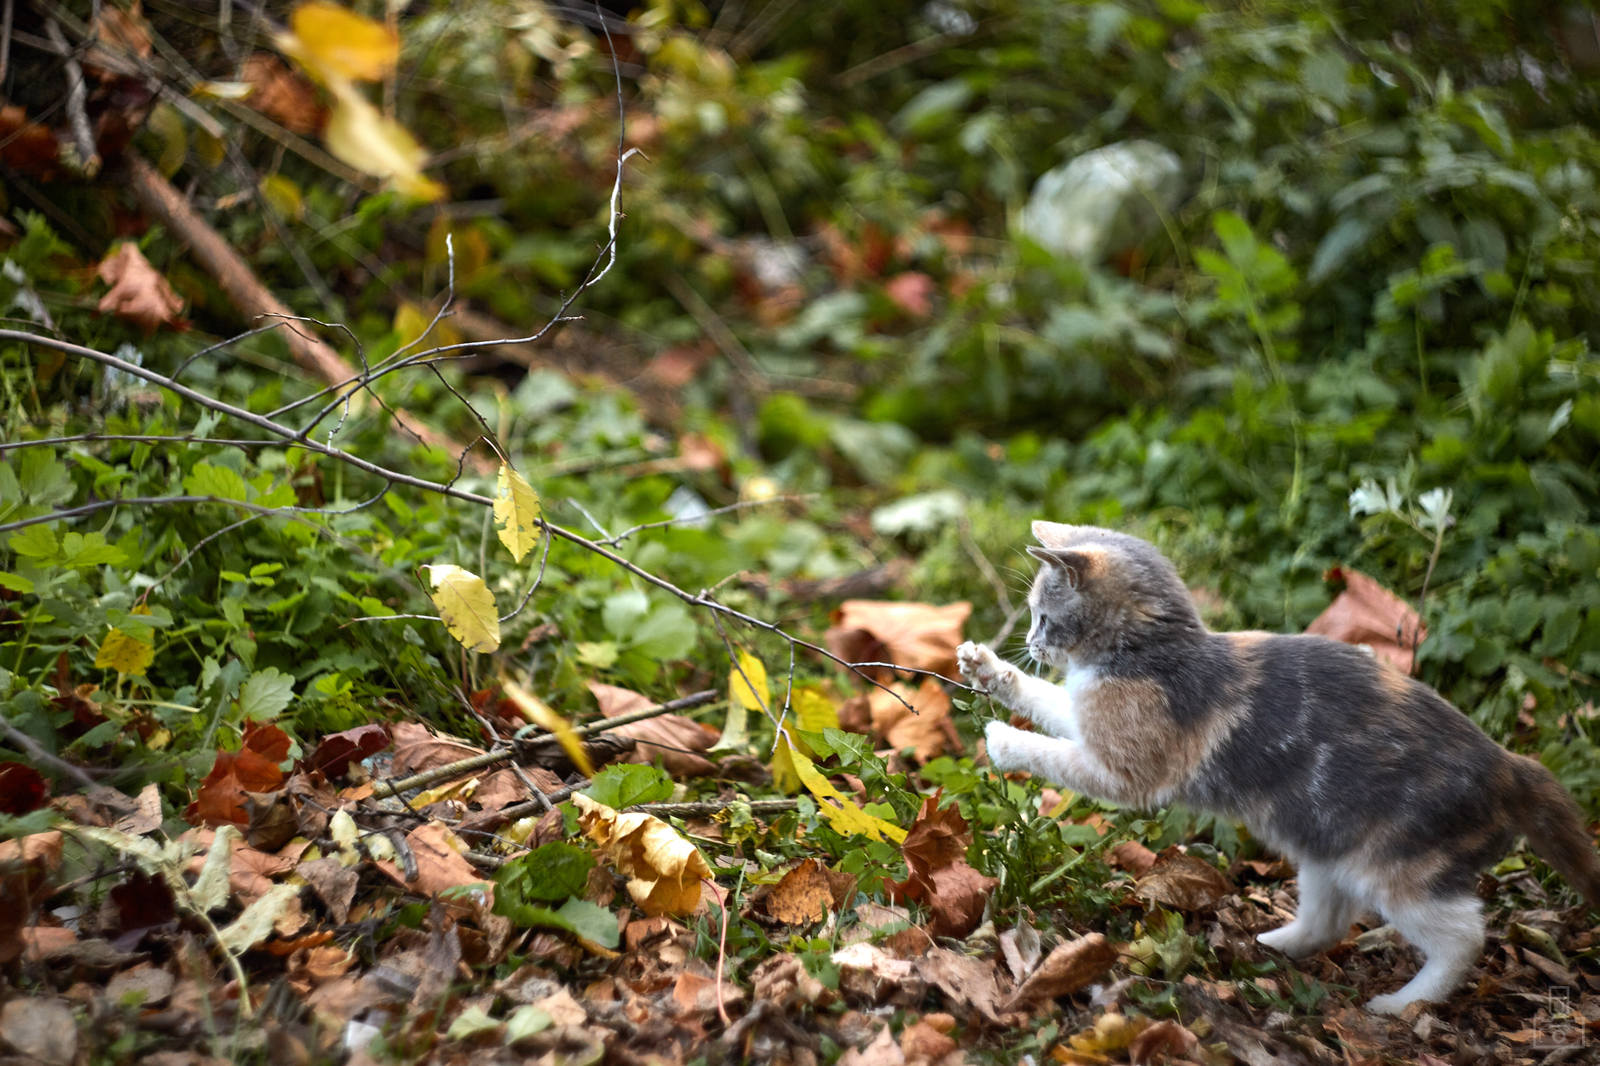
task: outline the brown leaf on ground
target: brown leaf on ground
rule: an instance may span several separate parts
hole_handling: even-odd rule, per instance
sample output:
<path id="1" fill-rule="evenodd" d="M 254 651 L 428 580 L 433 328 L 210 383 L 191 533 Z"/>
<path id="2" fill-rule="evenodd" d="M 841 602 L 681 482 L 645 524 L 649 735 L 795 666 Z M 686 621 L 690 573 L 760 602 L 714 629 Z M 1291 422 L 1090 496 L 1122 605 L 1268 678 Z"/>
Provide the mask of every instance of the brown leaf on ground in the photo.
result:
<path id="1" fill-rule="evenodd" d="M 668 824 L 643 812 L 621 813 L 580 793 L 572 798 L 580 813 L 580 825 L 618 872 L 630 878 L 627 887 L 632 899 L 648 915 L 688 915 L 700 904 L 702 883 L 711 877 L 711 869 L 698 849 Z"/>
<path id="2" fill-rule="evenodd" d="M 1137 1066 L 1188 1056 L 1199 1046 L 1199 1038 L 1178 1022 L 1170 1019 L 1147 1026 L 1131 1040 L 1128 1046 L 1129 1059 Z"/>
<path id="3" fill-rule="evenodd" d="M 1234 887 L 1222 873 L 1203 859 L 1181 852 L 1174 846 L 1161 852 L 1151 870 L 1136 882 L 1134 890 L 1136 895 L 1157 904 L 1189 912 L 1210 909 L 1221 899 L 1234 891 Z"/>
<path id="4" fill-rule="evenodd" d="M 265 53 L 257 53 L 245 59 L 240 78 L 253 89 L 244 102 L 250 107 L 295 133 L 303 135 L 312 134 L 320 130 L 326 120 L 326 111 L 321 104 L 315 89 L 307 78 L 291 69 L 275 56 Z"/>
<path id="5" fill-rule="evenodd" d="M 470 797 L 472 803 L 484 812 L 496 811 L 512 804 L 531 799 L 532 795 L 517 773 L 510 768 L 502 768 L 489 774 Z M 548 794 L 562 787 L 561 779 L 544 767 L 526 766 L 521 768 L 521 773 L 543 792 Z"/>
<path id="6" fill-rule="evenodd" d="M 49 127 L 29 119 L 24 108 L 13 103 L 0 107 L 0 161 L 24 175 L 43 181 L 49 181 L 61 175 L 60 145 L 53 130 Z"/>
<path id="7" fill-rule="evenodd" d="M 360 878 L 356 870 L 344 867 L 337 858 L 328 857 L 301 863 L 297 866 L 295 872 L 304 879 L 327 907 L 333 920 L 342 926 L 348 919 L 349 913 Z"/>
<path id="8" fill-rule="evenodd" d="M 1023 923 L 1001 933 L 998 938 L 1002 956 L 1013 978 L 1020 982 L 1036 968 L 1041 958 L 1042 948 L 1040 937 L 1036 929 L 1031 925 Z"/>
<path id="9" fill-rule="evenodd" d="M 675 714 L 664 714 L 610 731 L 617 735 L 634 739 L 637 744 L 625 761 L 649 765 L 659 758 L 666 772 L 677 777 L 710 775 L 716 771 L 716 765 L 697 753 L 710 749 L 719 737 L 718 731 L 684 716 Z M 591 681 L 587 685 L 604 717 L 611 718 L 656 706 L 658 701 L 628 689 Z"/>
<path id="10" fill-rule="evenodd" d="M 836 655 L 850 662 L 889 662 L 899 666 L 930 670 L 948 677 L 956 675 L 955 650 L 962 639 L 962 628 L 971 611 L 971 604 L 963 601 L 943 606 L 913 602 L 848 600 L 841 604 L 824 636 L 827 647 Z M 873 673 L 886 676 L 890 671 L 879 669 Z"/>
<path id="11" fill-rule="evenodd" d="M 0 963 L 9 962 L 23 952 L 25 945 L 24 928 L 48 894 L 46 886 L 62 860 L 63 838 L 59 831 L 51 831 L 0 842 L 0 897 L 5 904 L 0 910 Z"/>
<path id="12" fill-rule="evenodd" d="M 980 874 L 964 860 L 968 839 L 968 826 L 954 805 L 941 810 L 937 806 L 943 790 L 926 799 L 902 846 L 909 874 L 905 882 L 889 885 L 896 898 L 925 902 L 931 909 L 930 931 L 936 936 L 962 937 L 973 930 L 981 920 L 985 903 L 998 881 Z"/>
<path id="13" fill-rule="evenodd" d="M 906 1057 L 899 1045 L 895 1040 L 891 1027 L 885 1024 L 874 1039 L 868 1044 L 861 1048 L 849 1047 L 838 1060 L 838 1066 L 906 1066 Z"/>
<path id="14" fill-rule="evenodd" d="M 1059 996 L 1073 993 L 1103 976 L 1116 961 L 1117 951 L 1102 933 L 1092 932 L 1072 941 L 1057 946 L 1014 992 L 1006 1004 L 1007 1009 L 1022 1008 L 1044 1003 Z"/>
<path id="15" fill-rule="evenodd" d="M 917 965 L 918 975 L 940 989 L 953 1008 L 970 1008 L 990 1024 L 1003 1026 L 1008 1023 L 1011 1010 L 1002 991 L 998 972 L 994 961 L 961 954 L 943 947 L 931 947 Z"/>
<path id="16" fill-rule="evenodd" d="M 482 754 L 483 749 L 458 738 L 435 734 L 420 723 L 403 722 L 392 725 L 393 758 L 390 771 L 396 776 L 403 776 L 450 764 L 475 755 Z"/>
<path id="17" fill-rule="evenodd" d="M 176 322 L 184 304 L 166 280 L 149 262 L 135 244 L 125 241 L 103 259 L 97 269 L 100 279 L 111 287 L 98 303 L 100 313 L 111 313 L 135 323 L 148 333 L 164 325 L 170 325 Z"/>
<path id="18" fill-rule="evenodd" d="M 799 1005 L 814 1006 L 824 999 L 830 992 L 819 980 L 812 976 L 798 957 L 789 953 L 779 953 L 770 956 L 758 965 L 751 974 L 750 983 L 756 1000 L 775 1003 L 782 1008 L 791 1008 Z"/>
<path id="19" fill-rule="evenodd" d="M 834 903 L 831 885 L 824 866 L 816 859 L 808 858 L 787 872 L 766 896 L 764 902 L 767 914 L 778 921 L 792 925 L 806 924 L 822 921 Z"/>
<path id="20" fill-rule="evenodd" d="M 388 727 L 380 723 L 370 723 L 324 736 L 306 763 L 307 768 L 319 771 L 330 780 L 340 778 L 346 774 L 351 763 L 362 760 L 387 748 L 391 739 Z"/>
<path id="21" fill-rule="evenodd" d="M 1107 850 L 1107 863 L 1114 867 L 1126 870 L 1136 877 L 1142 876 L 1150 871 L 1157 863 L 1157 854 L 1138 841 L 1129 840 L 1118 844 Z"/>
<path id="22" fill-rule="evenodd" d="M 915 691 L 902 684 L 893 684 L 892 691 L 874 687 L 865 694 L 872 732 L 896 750 L 910 749 L 917 759 L 924 761 L 937 757 L 950 748 L 959 750 L 960 744 L 951 715 L 951 700 L 944 688 L 932 678 L 926 678 Z"/>
<path id="23" fill-rule="evenodd" d="M 105 991 L 107 997 L 113 1004 L 124 1005 L 129 1004 L 148 1009 L 165 1003 L 172 993 L 175 983 L 175 977 L 170 971 L 147 964 L 142 964 L 123 971 L 113 976 L 107 983 Z"/>
<path id="24" fill-rule="evenodd" d="M 163 814 L 159 787 L 153 782 L 144 787 L 135 799 L 135 809 L 117 819 L 113 824 L 113 828 L 120 832 L 133 836 L 142 836 L 153 831 L 161 826 Z"/>
<path id="25" fill-rule="evenodd" d="M 955 1020 L 948 1015 L 931 1014 L 910 1024 L 901 1033 L 899 1043 L 909 1066 L 932 1066 L 935 1062 L 945 1066 L 951 1066 L 962 1059 L 957 1052 L 957 1043 L 949 1034 Z"/>
<path id="26" fill-rule="evenodd" d="M 1323 612 L 1304 631 L 1352 644 L 1367 645 L 1377 655 L 1409 675 L 1414 667 L 1415 648 L 1426 636 L 1426 628 L 1408 603 L 1367 575 L 1347 567 L 1334 567 L 1328 574 L 1329 580 L 1344 583 L 1344 588 Z"/>
<path id="27" fill-rule="evenodd" d="M 458 848 L 459 840 L 443 823 L 431 822 L 420 826 L 408 833 L 405 839 L 416 861 L 417 877 L 409 882 L 395 863 L 387 861 L 377 862 L 376 866 L 399 884 L 422 895 L 437 897 L 448 890 L 478 885 L 481 897 L 474 906 L 481 904 L 481 909 L 487 911 L 493 900 L 493 887 L 486 875 L 480 873 L 466 860 Z"/>
<path id="28" fill-rule="evenodd" d="M 67 1000 L 50 997 L 21 997 L 12 999 L 0 1008 L 0 1046 L 8 1046 L 25 1060 L 42 1066 L 72 1066 L 78 1055 L 78 1028 Z"/>
<path id="29" fill-rule="evenodd" d="M 269 854 L 251 846 L 241 837 L 233 836 L 228 876 L 230 889 L 241 904 L 248 905 L 267 893 L 272 887 L 274 878 L 293 869 L 297 855 L 291 854 Z M 194 829 L 186 832 L 180 839 L 192 841 L 198 849 L 189 862 L 189 872 L 196 874 L 201 870 L 215 841 L 216 833 L 208 829 Z M 303 851 L 306 845 L 302 844 L 296 851 Z"/>
<path id="30" fill-rule="evenodd" d="M 193 825 L 211 827 L 229 824 L 246 827 L 250 820 L 246 792 L 273 792 L 283 784 L 284 775 L 279 765 L 288 755 L 290 738 L 271 723 L 246 722 L 243 745 L 238 752 L 219 751 L 211 771 L 202 782 L 196 798 L 185 811 L 184 818 Z"/>

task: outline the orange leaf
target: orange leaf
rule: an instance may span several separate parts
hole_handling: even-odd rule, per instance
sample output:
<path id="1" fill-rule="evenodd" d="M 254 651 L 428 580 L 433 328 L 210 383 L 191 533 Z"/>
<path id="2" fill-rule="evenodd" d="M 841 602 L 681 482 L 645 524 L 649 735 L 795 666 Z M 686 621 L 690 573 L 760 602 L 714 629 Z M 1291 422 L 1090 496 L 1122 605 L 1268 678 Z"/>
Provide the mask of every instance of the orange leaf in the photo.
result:
<path id="1" fill-rule="evenodd" d="M 1393 664 L 1409 675 L 1413 667 L 1416 647 L 1426 635 L 1418 614 L 1401 598 L 1364 573 L 1345 567 L 1335 567 L 1328 574 L 1330 580 L 1344 582 L 1345 587 L 1322 614 L 1309 625 L 1305 632 L 1349 643 L 1369 646 L 1375 654 Z"/>
<path id="2" fill-rule="evenodd" d="M 834 654 L 853 662 L 886 661 L 900 666 L 931 670 L 953 678 L 955 672 L 955 650 L 962 639 L 962 628 L 971 611 L 971 604 L 963 601 L 943 606 L 912 602 L 848 600 L 842 604 L 825 636 L 826 644 Z"/>
<path id="3" fill-rule="evenodd" d="M 832 887 L 824 867 L 815 859 L 808 858 L 786 873 L 765 898 L 766 911 L 773 918 L 786 924 L 797 925 L 821 921 L 833 904 Z"/>
<path id="4" fill-rule="evenodd" d="M 99 277 L 111 287 L 98 303 L 98 310 L 103 313 L 111 313 L 133 322 L 149 333 L 161 326 L 175 323 L 184 304 L 164 278 L 149 262 L 134 243 L 123 242 L 101 262 L 97 269 Z"/>
<path id="5" fill-rule="evenodd" d="M 716 771 L 716 764 L 696 753 L 708 750 L 718 739 L 717 731 L 682 715 L 664 714 L 612 730 L 616 734 L 634 739 L 637 744 L 625 761 L 649 764 L 660 758 L 664 770 L 675 777 L 710 775 Z M 602 715 L 609 718 L 654 706 L 656 701 L 625 688 L 592 681 L 586 684 L 596 700 Z"/>
<path id="6" fill-rule="evenodd" d="M 202 782 L 195 799 L 185 811 L 184 818 L 193 825 L 212 827 L 228 824 L 248 827 L 249 819 L 245 792 L 273 792 L 283 784 L 284 776 L 279 764 L 287 758 L 291 742 L 289 737 L 271 723 L 246 723 L 243 747 L 237 752 L 219 751 L 211 771 Z"/>

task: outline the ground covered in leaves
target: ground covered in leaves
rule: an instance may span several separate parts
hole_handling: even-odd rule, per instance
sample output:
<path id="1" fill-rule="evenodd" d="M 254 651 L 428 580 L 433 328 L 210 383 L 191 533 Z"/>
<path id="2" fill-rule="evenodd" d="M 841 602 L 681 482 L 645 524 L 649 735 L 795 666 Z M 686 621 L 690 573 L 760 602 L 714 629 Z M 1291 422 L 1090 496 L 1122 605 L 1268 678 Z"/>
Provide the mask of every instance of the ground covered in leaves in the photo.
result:
<path id="1" fill-rule="evenodd" d="M 1176 561 L 1214 628 L 1313 631 L 1368 646 L 1435 686 L 1497 740 L 1538 757 L 1594 816 L 1600 804 L 1600 240 L 1600 59 L 1584 5 L 1488 0 L 1438 12 L 1389 3 L 983 0 L 894 4 L 652 1 L 615 16 L 534 1 L 225 5 L 19 3 L 0 34 L 0 778 L 0 1056 L 13 1063 L 999 1063 L 1513 1066 L 1600 1062 L 1600 943 L 1567 887 L 1521 853 L 1483 875 L 1490 944 L 1453 1000 L 1392 1021 L 1359 1007 L 1415 972 L 1415 952 L 1369 923 L 1325 955 L 1293 964 L 1253 939 L 1294 914 L 1294 873 L 1235 826 L 1186 811 L 1131 812 L 990 771 L 977 738 L 996 710 L 952 680 L 961 639 L 1017 649 L 1030 518 L 1112 525 L 1146 536 Z M 1099 196 L 1051 215 L 1051 190 Z"/>

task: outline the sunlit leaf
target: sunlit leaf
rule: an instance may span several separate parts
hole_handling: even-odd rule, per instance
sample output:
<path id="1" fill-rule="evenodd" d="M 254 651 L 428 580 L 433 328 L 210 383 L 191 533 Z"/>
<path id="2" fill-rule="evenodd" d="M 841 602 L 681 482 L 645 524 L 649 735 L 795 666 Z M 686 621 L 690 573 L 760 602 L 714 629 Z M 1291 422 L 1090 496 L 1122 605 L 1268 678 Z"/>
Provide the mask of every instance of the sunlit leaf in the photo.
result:
<path id="1" fill-rule="evenodd" d="M 502 682 L 502 691 L 528 719 L 553 734 L 572 763 L 587 777 L 594 776 L 594 770 L 581 740 L 566 720 L 543 701 L 514 682 L 507 680 Z"/>
<path id="2" fill-rule="evenodd" d="M 123 675 L 143 675 L 153 660 L 154 649 L 151 643 L 113 627 L 102 642 L 94 663 L 95 667 L 101 669 L 113 669 Z"/>
<path id="3" fill-rule="evenodd" d="M 315 77 L 329 83 L 344 80 L 371 81 L 380 79 L 395 69 L 401 47 L 394 29 L 335 4 L 313 0 L 296 7 L 290 15 L 290 32 L 279 36 L 276 42 L 281 50 L 299 62 Z"/>
<path id="4" fill-rule="evenodd" d="M 630 878 L 627 889 L 637 905 L 648 915 L 684 915 L 691 914 L 700 901 L 701 881 L 712 876 L 709 865 L 696 847 L 661 820 L 643 812 L 621 813 L 580 793 L 573 796 L 573 802 L 580 813 L 580 826 L 617 871 Z"/>
<path id="5" fill-rule="evenodd" d="M 493 653 L 500 645 L 500 627 L 494 597 L 482 579 L 468 571 L 452 564 L 436 564 L 426 566 L 432 588 L 431 598 L 451 635 L 470 651 Z"/>
<path id="6" fill-rule="evenodd" d="M 331 154 L 361 172 L 386 180 L 401 194 L 414 199 L 431 202 L 443 198 L 446 188 L 421 174 L 427 153 L 404 126 L 380 113 L 357 89 L 348 85 L 343 89 L 335 89 L 336 103 L 331 112 L 324 133 L 324 140 Z"/>
<path id="7" fill-rule="evenodd" d="M 729 710 L 720 740 L 711 750 L 718 751 L 743 748 L 748 740 L 748 713 L 753 710 L 765 714 L 770 704 L 770 694 L 766 670 L 763 663 L 753 655 L 741 649 L 729 676 Z"/>
<path id="8" fill-rule="evenodd" d="M 499 470 L 493 509 L 497 536 L 519 563 L 538 542 L 541 531 L 539 521 L 541 509 L 539 496 L 523 476 L 503 462 Z"/>
<path id="9" fill-rule="evenodd" d="M 818 811 L 840 835 L 864 835 L 876 840 L 888 839 L 898 843 L 906 838 L 906 830 L 867 813 L 838 791 L 816 767 L 812 761 L 789 745 L 786 737 L 780 736 L 779 747 L 784 753 L 783 776 L 791 773 L 808 792 L 818 800 Z M 775 757 L 773 766 L 775 778 L 780 777 L 779 760 Z"/>

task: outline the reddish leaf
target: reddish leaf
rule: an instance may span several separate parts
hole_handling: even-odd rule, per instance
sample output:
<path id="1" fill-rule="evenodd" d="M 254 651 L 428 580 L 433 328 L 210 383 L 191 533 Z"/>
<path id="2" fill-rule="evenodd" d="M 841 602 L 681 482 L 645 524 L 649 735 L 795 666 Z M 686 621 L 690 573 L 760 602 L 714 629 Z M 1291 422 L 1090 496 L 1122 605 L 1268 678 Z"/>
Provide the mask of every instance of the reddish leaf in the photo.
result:
<path id="1" fill-rule="evenodd" d="M 933 298 L 936 288 L 933 279 L 924 273 L 913 271 L 898 274 L 887 280 L 884 287 L 886 295 L 893 304 L 908 315 L 915 318 L 926 318 L 933 310 Z"/>
<path id="2" fill-rule="evenodd" d="M 1129 871 L 1136 877 L 1142 876 L 1150 871 L 1157 863 L 1157 854 L 1138 841 L 1129 840 L 1120 843 L 1108 850 L 1106 859 L 1110 865 Z"/>
<path id="3" fill-rule="evenodd" d="M 275 791 L 283 784 L 284 775 L 279 765 L 288 755 L 291 739 L 272 723 L 246 723 L 243 747 L 237 752 L 219 752 L 211 771 L 201 784 L 196 798 L 185 811 L 185 819 L 194 825 L 212 827 L 231 823 L 243 828 L 250 824 L 250 809 L 247 802 L 246 792 L 265 793 Z"/>
<path id="4" fill-rule="evenodd" d="M 0 908 L 0 963 L 10 962 L 24 949 L 23 930 L 48 893 L 46 887 L 51 874 L 60 864 L 62 852 L 62 834 L 57 830 L 0 842 L 0 899 L 5 903 Z"/>
<path id="5" fill-rule="evenodd" d="M 891 662 L 899 666 L 930 670 L 953 677 L 955 672 L 955 650 L 962 638 L 962 628 L 971 611 L 971 604 L 963 601 L 943 606 L 911 602 L 846 600 L 836 613 L 833 626 L 825 632 L 825 642 L 834 654 L 853 662 Z"/>
<path id="6" fill-rule="evenodd" d="M 389 729 L 381 723 L 370 723 L 325 736 L 307 763 L 310 768 L 320 771 L 329 779 L 342 777 L 347 771 L 351 762 L 359 761 L 384 750 L 389 746 L 391 739 Z"/>
<path id="7" fill-rule="evenodd" d="M 897 898 L 925 902 L 931 909 L 930 931 L 937 936 L 962 937 L 979 924 L 986 901 L 998 882 L 979 873 L 964 861 L 969 827 L 954 806 L 941 810 L 937 806 L 943 790 L 926 799 L 901 848 L 910 873 L 905 882 L 889 885 Z"/>
<path id="8" fill-rule="evenodd" d="M 173 922 L 176 914 L 172 890 L 161 878 L 136 872 L 129 876 L 127 880 L 111 889 L 109 895 L 118 917 L 118 925 L 121 932 L 115 943 L 124 948 L 131 947 L 141 939 L 146 931 Z"/>
<path id="9" fill-rule="evenodd" d="M 664 714 L 613 730 L 614 734 L 635 739 L 636 745 L 625 761 L 648 764 L 660 759 L 665 770 L 676 777 L 708 775 L 716 772 L 715 764 L 696 753 L 706 751 L 714 745 L 719 735 L 717 731 L 682 715 Z M 654 706 L 656 701 L 628 689 L 590 681 L 587 686 L 595 698 L 602 714 L 609 718 Z"/>
<path id="10" fill-rule="evenodd" d="M 98 265 L 98 276 L 111 287 L 100 300 L 97 310 L 130 320 L 149 333 L 161 326 L 174 323 L 184 304 L 166 280 L 131 242 L 124 242 Z"/>
<path id="11" fill-rule="evenodd" d="M 1402 599 L 1365 574 L 1346 567 L 1334 567 L 1328 574 L 1328 579 L 1346 585 L 1325 611 L 1308 626 L 1305 632 L 1371 648 L 1374 653 L 1409 674 L 1413 668 L 1416 646 L 1427 636 L 1418 614 Z"/>
<path id="12" fill-rule="evenodd" d="M 14 762 L 0 763 L 0 812 L 12 815 L 22 815 L 42 807 L 49 794 L 48 783 L 37 770 L 25 764 Z"/>

